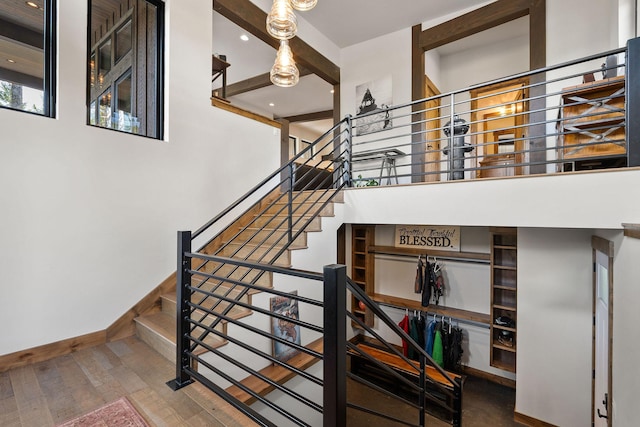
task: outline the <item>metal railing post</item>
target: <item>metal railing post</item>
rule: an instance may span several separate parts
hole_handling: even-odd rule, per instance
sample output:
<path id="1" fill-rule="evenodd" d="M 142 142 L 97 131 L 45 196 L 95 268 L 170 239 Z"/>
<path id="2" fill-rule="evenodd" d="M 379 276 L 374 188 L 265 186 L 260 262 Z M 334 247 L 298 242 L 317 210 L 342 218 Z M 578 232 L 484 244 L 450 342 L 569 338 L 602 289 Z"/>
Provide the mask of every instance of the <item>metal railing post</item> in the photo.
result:
<path id="1" fill-rule="evenodd" d="M 453 144 L 455 136 L 454 135 L 454 131 L 455 123 L 454 125 L 455 117 L 455 95 L 453 92 L 450 96 L 450 108 L 449 129 L 450 135 L 448 138 L 447 146 L 448 148 L 448 166 L 449 170 L 447 175 L 448 177 L 447 181 L 453 180 L 454 172 L 454 157 Z"/>
<path id="2" fill-rule="evenodd" d="M 188 333 L 190 329 L 188 320 L 190 313 L 188 303 L 192 294 L 189 288 L 191 284 L 191 273 L 190 273 L 192 261 L 191 257 L 184 255 L 191 252 L 191 247 L 192 237 L 190 231 L 178 231 L 178 259 L 176 285 L 177 316 L 176 324 L 177 330 L 176 353 L 176 378 L 166 384 L 175 391 L 186 386 L 193 382 L 190 375 L 187 370 L 190 366 L 190 359 L 187 353 L 190 342 L 188 337 Z"/>
<path id="3" fill-rule="evenodd" d="M 425 427 L 426 393 L 425 389 L 426 385 L 426 376 L 425 372 L 426 368 L 425 357 L 424 355 L 420 353 L 419 358 L 420 365 L 419 394 L 419 400 L 420 398 L 419 407 L 420 412 L 419 417 L 419 424 L 421 427 Z"/>
<path id="4" fill-rule="evenodd" d="M 347 187 L 354 187 L 352 176 L 352 161 L 353 139 L 352 116 L 347 114 L 346 119 L 346 124 L 347 130 L 346 141 L 347 147 L 346 149 L 347 157 L 346 161 L 347 165 L 346 171 L 347 175 Z"/>
<path id="5" fill-rule="evenodd" d="M 462 420 L 462 391 L 461 389 L 462 385 L 456 378 L 453 392 L 454 396 L 454 400 L 453 405 L 454 410 L 452 420 L 452 427 L 460 427 Z"/>
<path id="6" fill-rule="evenodd" d="M 293 239 L 293 201 L 294 179 L 294 168 L 293 163 L 289 163 L 289 177 L 288 204 L 288 243 L 291 244 Z"/>
<path id="7" fill-rule="evenodd" d="M 640 166 L 640 62 L 640 38 L 634 38 L 627 41 L 627 52 L 625 77 L 626 103 L 626 115 L 625 119 L 626 123 L 627 157 L 628 167 Z"/>
<path id="8" fill-rule="evenodd" d="M 346 427 L 346 421 L 346 286 L 346 267 L 342 265 L 328 265 L 323 268 L 324 282 L 324 368 L 323 373 L 324 377 L 323 398 L 323 427 Z"/>

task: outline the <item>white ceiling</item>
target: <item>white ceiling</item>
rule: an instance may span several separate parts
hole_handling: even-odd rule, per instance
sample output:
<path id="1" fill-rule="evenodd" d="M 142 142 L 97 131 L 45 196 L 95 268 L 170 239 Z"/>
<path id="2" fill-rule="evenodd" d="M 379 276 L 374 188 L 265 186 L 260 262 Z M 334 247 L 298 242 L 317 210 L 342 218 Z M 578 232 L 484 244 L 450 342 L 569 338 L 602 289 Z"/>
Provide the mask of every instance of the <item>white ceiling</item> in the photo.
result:
<path id="1" fill-rule="evenodd" d="M 462 10 L 485 3 L 488 0 L 347 0 L 318 0 L 316 7 L 310 11 L 304 12 L 304 19 L 331 40 L 338 46 L 342 48 L 383 35 Z"/>
<path id="2" fill-rule="evenodd" d="M 375 38 L 423 22 L 432 20 L 462 10 L 485 4 L 487 0 L 396 0 L 392 2 L 380 0 L 318 0 L 317 6 L 310 11 L 296 13 L 341 48 Z M 314 75 L 302 77 L 299 84 L 293 88 L 280 88 L 271 86 L 229 98 L 233 104 L 260 114 L 283 117 L 332 109 L 331 85 Z M 213 25 L 213 53 L 226 55 L 230 66 L 227 73 L 228 85 L 269 72 L 275 58 L 275 50 L 218 14 L 214 12 Z M 437 51 L 443 56 L 471 48 L 478 43 L 486 44 L 497 38 L 520 36 L 524 29 L 515 23 L 502 27 L 500 32 L 486 32 L 442 47 Z M 249 37 L 248 42 L 240 39 L 242 33 Z M 322 122 L 323 130 L 327 129 L 326 122 Z M 211 87 L 217 87 L 221 84 L 217 82 Z"/>

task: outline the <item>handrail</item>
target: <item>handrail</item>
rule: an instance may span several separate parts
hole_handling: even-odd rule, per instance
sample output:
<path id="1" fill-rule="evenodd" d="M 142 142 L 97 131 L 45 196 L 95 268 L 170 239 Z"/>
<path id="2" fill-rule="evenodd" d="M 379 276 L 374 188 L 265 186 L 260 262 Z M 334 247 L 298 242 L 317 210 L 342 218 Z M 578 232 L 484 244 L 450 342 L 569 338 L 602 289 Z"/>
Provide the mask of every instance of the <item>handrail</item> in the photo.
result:
<path id="1" fill-rule="evenodd" d="M 459 387 L 456 381 L 450 377 L 449 373 L 439 366 L 427 352 L 421 347 L 403 330 L 382 310 L 376 302 L 369 298 L 367 294 L 356 284 L 350 279 L 347 280 L 349 290 L 356 295 L 357 299 L 364 302 L 373 313 L 376 316 L 397 335 L 410 344 L 421 356 L 425 357 L 436 370 L 442 375 L 455 387 Z M 402 355 L 405 362 L 406 362 L 413 366 L 410 360 Z M 415 371 L 420 371 L 417 367 Z"/>
<path id="2" fill-rule="evenodd" d="M 237 207 L 246 200 L 263 186 L 267 184 L 272 179 L 289 168 L 294 161 L 300 158 L 313 148 L 313 143 L 295 156 L 286 164 L 277 169 L 256 185 L 249 190 L 221 212 L 192 233 L 192 239 L 195 239 L 210 227 Z M 335 130 L 340 128 L 341 125 L 347 121 L 346 117 L 336 124 L 315 141 L 318 142 Z"/>
<path id="3" fill-rule="evenodd" d="M 426 98 L 392 106 L 389 106 L 388 110 L 391 111 L 408 107 L 418 104 L 474 90 L 491 85 L 495 85 L 513 80 L 544 73 L 591 61 L 606 56 L 613 55 L 625 52 L 627 48 L 618 48 L 612 50 L 569 61 L 520 73 L 515 74 L 481 83 L 475 84 L 464 88 L 451 91 Z M 373 111 L 358 115 L 357 118 L 361 118 L 377 114 Z"/>

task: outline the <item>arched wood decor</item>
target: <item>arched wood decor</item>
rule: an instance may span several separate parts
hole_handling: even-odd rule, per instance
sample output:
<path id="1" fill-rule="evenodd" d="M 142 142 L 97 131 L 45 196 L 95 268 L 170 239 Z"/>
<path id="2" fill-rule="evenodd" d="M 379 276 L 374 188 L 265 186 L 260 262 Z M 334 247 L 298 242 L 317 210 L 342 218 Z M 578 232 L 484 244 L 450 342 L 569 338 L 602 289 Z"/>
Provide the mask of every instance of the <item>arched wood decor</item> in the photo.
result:
<path id="1" fill-rule="evenodd" d="M 529 16 L 530 24 L 529 34 L 530 52 L 530 58 L 529 65 L 531 70 L 546 67 L 546 0 L 498 0 L 490 4 L 423 31 L 421 23 L 412 27 L 412 100 L 418 100 L 424 98 L 425 77 L 425 52 L 438 47 L 522 17 Z M 415 181 L 421 181 L 420 169 L 424 161 L 424 153 L 412 154 L 412 174 Z M 416 113 L 412 120 L 414 124 L 412 130 L 412 143 L 421 143 L 421 113 Z M 533 125 L 529 130 L 529 135 L 544 134 L 544 129 L 537 130 Z M 531 85 L 544 79 L 543 75 L 531 77 Z M 422 104 L 417 104 L 413 106 L 414 113 L 423 110 Z M 535 90 L 545 90 L 541 88 L 531 88 L 530 95 L 533 99 L 537 94 Z M 528 122 L 533 123 L 545 120 L 536 120 L 533 113 Z M 530 110 L 538 110 L 533 100 L 530 106 Z M 531 140 L 531 149 L 535 148 L 537 141 Z M 540 150 L 539 155 L 545 156 L 545 152 Z M 532 153 L 531 161 L 536 162 Z M 538 172 L 532 167 L 531 173 Z M 546 102 L 542 99 L 537 102 Z"/>

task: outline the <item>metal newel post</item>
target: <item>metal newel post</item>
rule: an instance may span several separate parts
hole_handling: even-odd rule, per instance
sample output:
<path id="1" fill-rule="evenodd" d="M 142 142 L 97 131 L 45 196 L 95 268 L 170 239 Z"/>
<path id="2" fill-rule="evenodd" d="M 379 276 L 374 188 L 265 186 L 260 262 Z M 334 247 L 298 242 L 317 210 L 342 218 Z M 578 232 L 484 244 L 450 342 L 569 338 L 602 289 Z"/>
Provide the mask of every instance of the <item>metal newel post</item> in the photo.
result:
<path id="1" fill-rule="evenodd" d="M 352 116 L 347 114 L 346 118 L 347 134 L 346 138 L 347 150 L 346 148 L 347 154 L 347 166 L 346 170 L 347 174 L 347 187 L 354 187 L 352 176 L 352 161 L 353 139 Z"/>
<path id="2" fill-rule="evenodd" d="M 627 156 L 629 167 L 640 166 L 640 64 L 640 38 L 628 39 L 627 46 L 626 69 L 625 77 L 626 103 L 626 116 L 625 120 L 626 124 Z"/>
<path id="3" fill-rule="evenodd" d="M 342 265 L 326 265 L 323 270 L 324 278 L 324 356 L 323 423 L 324 427 L 346 427 L 346 291 L 346 267 Z"/>
<path id="4" fill-rule="evenodd" d="M 454 385 L 454 405 L 453 403 L 454 408 L 453 421 L 452 423 L 453 427 L 460 427 L 462 418 L 462 389 L 461 391 L 462 383 L 458 379 L 454 379 L 455 384 Z"/>
<path id="5" fill-rule="evenodd" d="M 425 356 L 420 351 L 419 358 L 420 365 L 419 394 L 419 400 L 420 398 L 419 407 L 420 412 L 419 417 L 419 426 L 424 427 L 425 425 L 426 395 L 425 391 L 426 385 L 426 369 Z"/>
<path id="6" fill-rule="evenodd" d="M 186 255 L 191 252 L 191 231 L 178 231 L 178 259 L 176 285 L 177 316 L 176 323 L 177 336 L 176 345 L 176 379 L 167 383 L 173 390 L 177 390 L 193 382 L 187 370 L 190 365 L 190 359 L 187 353 L 190 342 L 188 337 L 188 333 L 190 329 L 188 320 L 190 313 L 190 309 L 188 303 L 191 297 L 191 292 L 189 288 L 191 284 L 191 257 Z"/>

